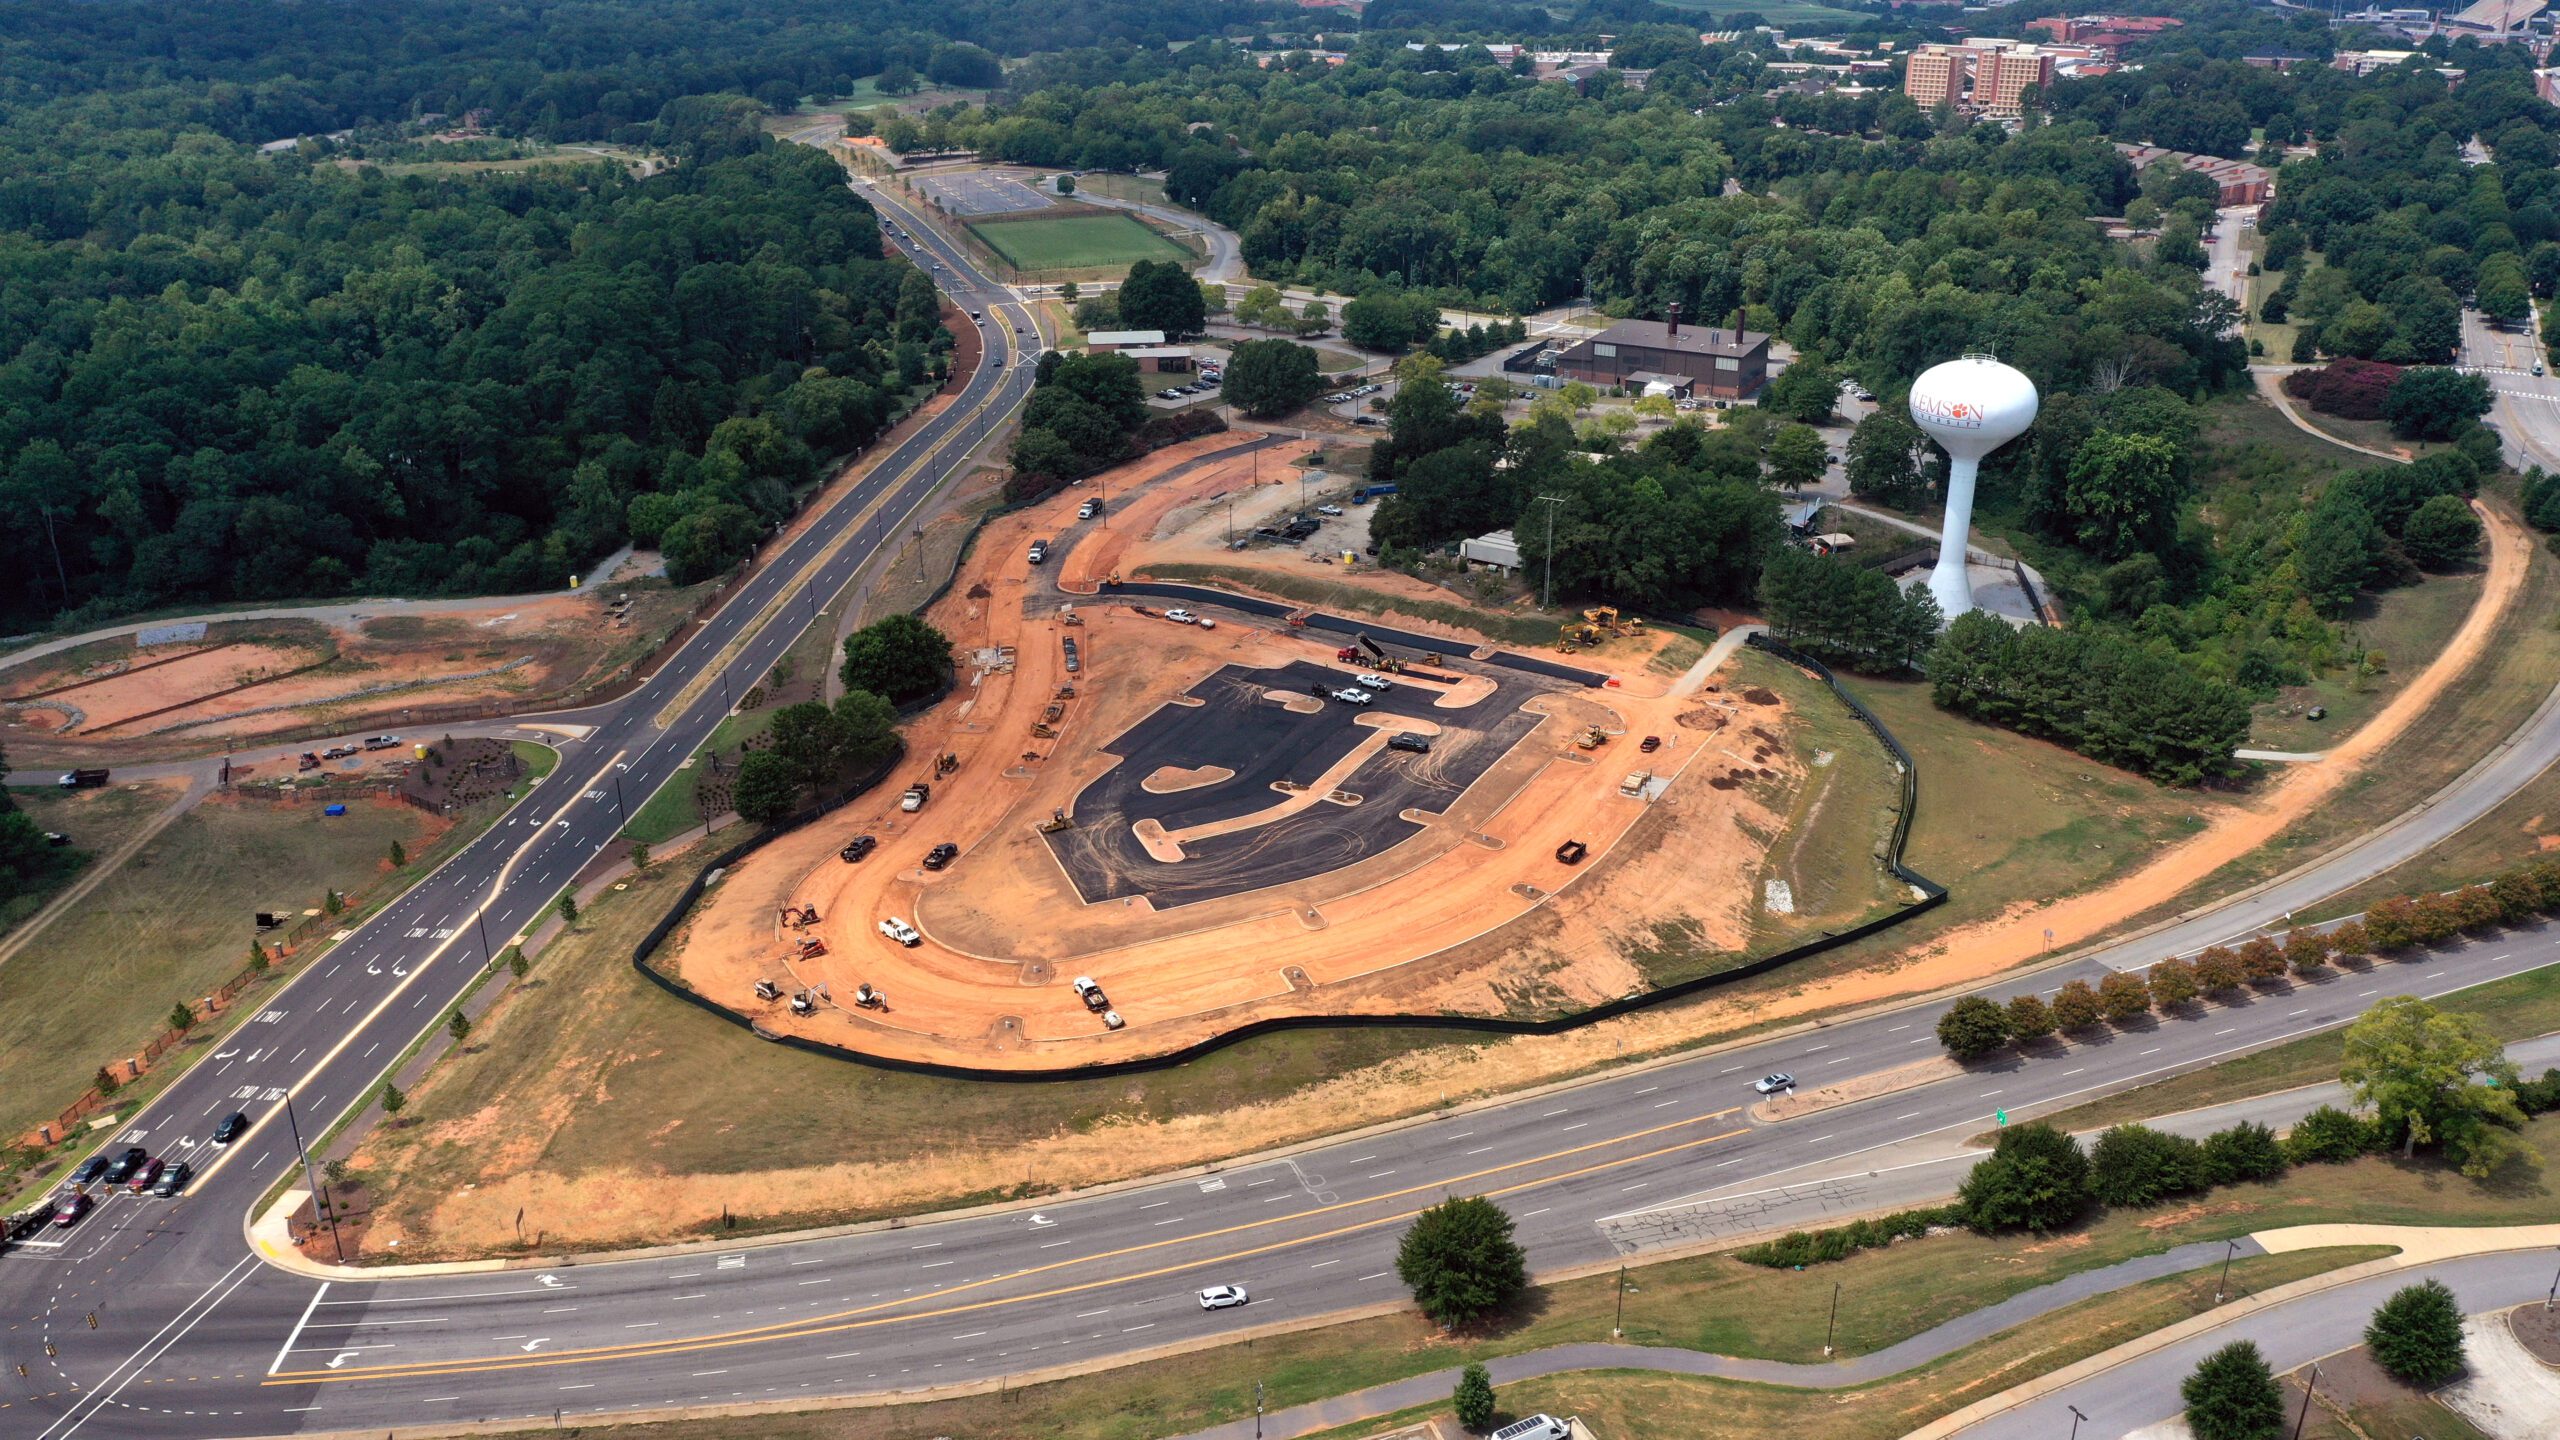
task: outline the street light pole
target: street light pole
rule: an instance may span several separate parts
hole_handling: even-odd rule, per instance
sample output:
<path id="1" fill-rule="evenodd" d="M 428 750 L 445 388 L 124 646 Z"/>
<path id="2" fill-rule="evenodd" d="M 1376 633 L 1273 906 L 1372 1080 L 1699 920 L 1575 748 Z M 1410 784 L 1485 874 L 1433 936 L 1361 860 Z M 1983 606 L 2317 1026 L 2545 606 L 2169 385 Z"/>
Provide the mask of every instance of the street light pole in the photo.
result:
<path id="1" fill-rule="evenodd" d="M 2300 1440 L 2319 1374 L 2317 1365 L 2313 1364 L 2310 1368 L 2303 1400 L 2292 1435 L 2291 1440 Z"/>
<path id="2" fill-rule="evenodd" d="M 2226 1254 L 2217 1283 L 2214 1302 L 2218 1305 L 2224 1302 L 2227 1291 L 2227 1277 L 2231 1262 L 2236 1251 L 2237 1241 L 2233 1239 L 2226 1242 Z"/>
<path id="3" fill-rule="evenodd" d="M 338 1262 L 343 1264 L 345 1260 L 342 1243 L 335 1220 L 334 1207 L 330 1206 L 314 1175 L 309 1157 L 299 1130 L 290 1092 L 285 1095 L 285 1105 L 289 1128 L 308 1184 L 315 1198 L 315 1213 L 328 1218 L 333 1246 Z"/>
<path id="4" fill-rule="evenodd" d="M 2073 1424 L 2069 1440 L 2076 1440 L 2077 1431 L 2079 1427 L 2087 1418 L 2076 1406 L 2067 1405 L 2066 1407 L 2073 1417 Z"/>
<path id="5" fill-rule="evenodd" d="M 1623 1262 L 1617 1278 L 1616 1295 L 1616 1316 L 1613 1325 L 1613 1338 L 1623 1337 L 1623 1311 L 1626 1286 L 1626 1268 Z"/>
<path id="6" fill-rule="evenodd" d="M 1561 497 L 1539 496 L 1536 502 L 1548 506 L 1545 565 L 1545 578 L 1541 609 L 1552 609 L 1552 579 L 1555 513 L 1565 501 Z"/>
<path id="7" fill-rule="evenodd" d="M 1830 1317 L 1826 1332 L 1826 1340 L 1823 1350 L 1824 1357 L 1828 1358 L 1833 1355 L 1839 1299 L 1842 1287 L 1840 1282 L 1835 1282 L 1834 1291 L 1831 1302 Z"/>

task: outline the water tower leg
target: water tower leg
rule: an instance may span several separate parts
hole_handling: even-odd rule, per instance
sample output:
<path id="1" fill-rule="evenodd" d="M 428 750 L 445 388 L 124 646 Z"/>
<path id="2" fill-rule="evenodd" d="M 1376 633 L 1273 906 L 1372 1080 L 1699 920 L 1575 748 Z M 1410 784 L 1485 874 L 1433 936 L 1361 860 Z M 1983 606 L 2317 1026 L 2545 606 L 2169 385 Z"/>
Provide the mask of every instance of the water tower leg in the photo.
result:
<path id="1" fill-rule="evenodd" d="M 1967 565 L 1967 547 L 1979 462 L 1961 457 L 1951 459 L 1945 516 L 1938 557 L 1929 584 L 1945 619 L 1949 622 L 1973 609 Z"/>

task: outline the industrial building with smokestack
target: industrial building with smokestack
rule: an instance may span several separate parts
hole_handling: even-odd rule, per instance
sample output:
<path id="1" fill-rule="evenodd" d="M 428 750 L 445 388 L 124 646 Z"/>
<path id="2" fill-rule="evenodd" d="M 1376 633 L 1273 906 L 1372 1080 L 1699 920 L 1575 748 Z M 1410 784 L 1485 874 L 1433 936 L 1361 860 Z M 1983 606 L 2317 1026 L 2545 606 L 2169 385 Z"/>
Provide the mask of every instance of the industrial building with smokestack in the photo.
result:
<path id="1" fill-rule="evenodd" d="M 1563 378 L 1640 393 L 1669 394 L 1685 398 L 1744 400 L 1756 395 L 1768 379 L 1770 336 L 1737 328 L 1684 326 L 1679 305 L 1672 305 L 1665 321 L 1625 320 L 1563 350 L 1555 359 L 1555 372 Z"/>

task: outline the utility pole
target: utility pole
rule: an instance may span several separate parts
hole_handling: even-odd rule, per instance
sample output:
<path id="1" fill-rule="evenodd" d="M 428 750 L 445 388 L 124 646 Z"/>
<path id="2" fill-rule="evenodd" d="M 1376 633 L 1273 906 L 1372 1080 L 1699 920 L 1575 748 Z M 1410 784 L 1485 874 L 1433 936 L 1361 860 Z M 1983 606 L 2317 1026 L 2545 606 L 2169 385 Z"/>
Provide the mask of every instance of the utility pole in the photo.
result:
<path id="1" fill-rule="evenodd" d="M 305 1176 L 315 1198 L 316 1215 L 325 1215 L 329 1223 L 331 1237 L 338 1262 L 344 1264 L 345 1257 L 334 1214 L 334 1207 L 327 1204 L 327 1197 L 318 1184 L 298 1126 L 290 1091 L 285 1095 L 285 1105 L 288 1123 Z"/>
<path id="2" fill-rule="evenodd" d="M 1536 502 L 1548 506 L 1546 538 L 1545 577 L 1541 609 L 1552 609 L 1552 580 L 1555 514 L 1564 502 L 1563 497 L 1538 496 Z"/>

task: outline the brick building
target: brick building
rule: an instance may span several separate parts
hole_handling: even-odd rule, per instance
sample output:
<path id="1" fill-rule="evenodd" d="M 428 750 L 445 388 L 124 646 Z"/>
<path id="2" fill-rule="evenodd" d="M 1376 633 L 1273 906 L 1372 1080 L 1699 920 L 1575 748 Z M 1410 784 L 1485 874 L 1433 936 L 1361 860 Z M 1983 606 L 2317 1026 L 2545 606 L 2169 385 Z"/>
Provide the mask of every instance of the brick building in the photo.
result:
<path id="1" fill-rule="evenodd" d="M 1596 385 L 1640 388 L 1663 381 L 1685 381 L 1690 394 L 1726 400 L 1746 399 L 1758 393 L 1768 378 L 1770 336 L 1731 328 L 1683 326 L 1676 306 L 1666 321 L 1630 320 L 1617 322 L 1601 333 L 1570 346 L 1555 357 L 1557 374 Z"/>

